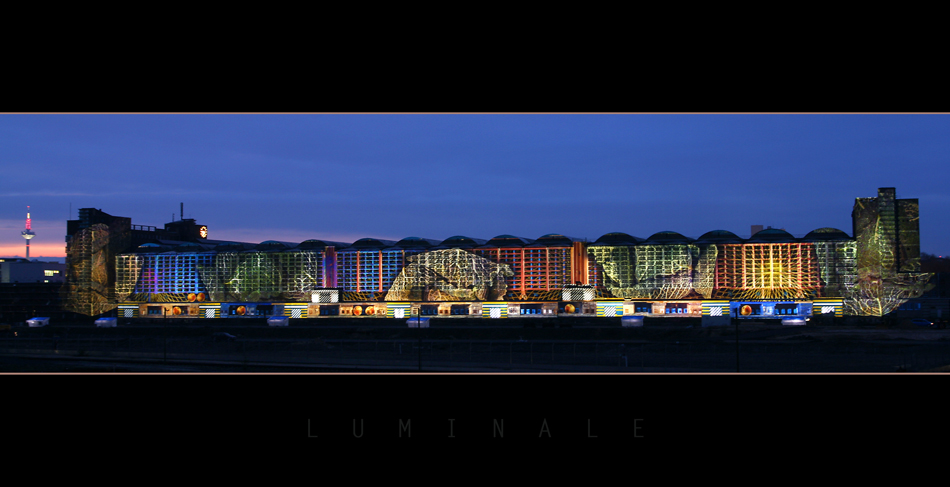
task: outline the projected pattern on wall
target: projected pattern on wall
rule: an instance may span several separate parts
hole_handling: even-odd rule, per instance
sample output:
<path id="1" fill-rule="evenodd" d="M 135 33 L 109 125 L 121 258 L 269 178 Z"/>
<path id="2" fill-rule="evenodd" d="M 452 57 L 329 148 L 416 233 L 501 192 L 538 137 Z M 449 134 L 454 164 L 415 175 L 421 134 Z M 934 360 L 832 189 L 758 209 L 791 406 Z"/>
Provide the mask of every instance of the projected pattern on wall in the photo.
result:
<path id="1" fill-rule="evenodd" d="M 593 286 L 595 298 L 778 300 L 804 300 L 840 296 L 849 315 L 884 315 L 927 290 L 930 274 L 920 273 L 918 201 L 894 198 L 893 188 L 881 188 L 877 198 L 857 198 L 853 212 L 854 238 L 835 228 L 820 228 L 799 239 L 782 230 L 768 228 L 745 240 L 725 230 L 713 230 L 694 240 L 673 232 L 660 232 L 645 240 L 622 233 L 608 233 L 592 244 L 552 233 L 535 240 L 503 235 L 487 241 L 458 236 L 440 242 L 410 236 L 397 243 L 367 238 L 350 245 L 311 240 L 298 245 L 269 241 L 257 245 L 228 243 L 200 245 L 196 243 L 171 246 L 150 243 L 114 258 L 116 273 L 114 297 L 121 300 L 167 302 L 205 291 L 209 301 L 264 301 L 309 302 L 315 289 L 336 287 L 344 301 L 399 301 L 560 300 L 563 287 L 573 282 Z M 99 225 L 75 234 L 70 250 L 69 305 L 88 313 L 109 308 L 109 249 L 122 239 L 122 229 Z"/>
<path id="2" fill-rule="evenodd" d="M 896 309 L 907 299 L 918 297 L 934 286 L 928 282 L 932 274 L 920 273 L 919 248 L 919 224 L 917 199 L 897 200 L 893 188 L 880 188 L 876 198 L 857 198 L 852 214 L 857 252 L 857 279 L 855 285 L 843 295 L 846 314 L 882 316 Z"/>
<path id="3" fill-rule="evenodd" d="M 385 301 L 454 301 L 473 300 L 477 301 L 496 300 L 505 295 L 507 288 L 506 278 L 515 275 L 508 265 L 496 263 L 461 249 L 446 249 L 432 251 L 412 256 L 397 278 L 386 296 Z"/>
<path id="4" fill-rule="evenodd" d="M 202 293 L 210 301 L 252 301 L 265 300 L 310 301 L 312 290 L 323 287 L 323 251 L 295 250 L 282 252 L 253 251 L 249 252 L 226 252 L 142 254 L 124 254 L 117 257 L 117 273 L 116 296 L 122 300 L 164 302 L 180 301 L 183 296 Z"/>
<path id="5" fill-rule="evenodd" d="M 348 292 L 359 293 L 384 293 L 388 291 L 403 268 L 408 258 L 421 252 L 420 250 L 410 250 L 398 249 L 384 250 L 373 249 L 369 250 L 342 250 L 337 253 L 337 281 L 340 288 Z"/>
<path id="6" fill-rule="evenodd" d="M 632 289 L 636 282 L 634 270 L 634 252 L 633 247 L 625 246 L 593 246 L 588 248 L 589 276 L 589 283 L 598 288 L 606 290 L 612 293 L 622 293 L 626 289 Z"/>
<path id="7" fill-rule="evenodd" d="M 851 291 L 857 282 L 857 270 L 856 265 L 857 243 L 840 230 L 826 227 L 815 230 L 806 235 L 805 239 L 814 242 L 818 265 L 821 289 L 820 296 L 840 297 Z"/>
<path id="8" fill-rule="evenodd" d="M 675 243 L 663 244 L 646 244 L 624 246 L 592 246 L 588 248 L 589 282 L 606 296 L 621 298 L 671 299 L 696 298 L 710 298 L 714 282 L 717 249 L 715 245 L 702 245 Z"/>
<path id="9" fill-rule="evenodd" d="M 698 248 L 692 245 L 676 244 L 667 245 L 641 245 L 634 248 L 636 283 L 632 290 L 619 290 L 613 294 L 619 297 L 666 299 L 681 299 L 688 295 L 692 289 L 693 260 L 698 258 Z"/>
<path id="10" fill-rule="evenodd" d="M 771 243 L 767 244 L 723 244 L 716 266 L 716 278 L 713 299 L 749 300 L 806 299 L 815 296 L 819 288 L 818 269 L 814 245 L 805 243 Z"/>
<path id="11" fill-rule="evenodd" d="M 310 301 L 312 291 L 322 287 L 323 275 L 323 252 L 308 250 L 281 252 L 257 252 L 237 253 L 227 252 L 215 254 L 214 265 L 198 265 L 199 274 L 209 293 L 211 301 Z"/>
<path id="12" fill-rule="evenodd" d="M 475 254 L 496 263 L 509 266 L 513 274 L 508 280 L 508 291 L 506 299 L 539 299 L 539 296 L 547 296 L 549 291 L 560 291 L 564 285 L 572 284 L 571 247 L 546 246 L 542 244 L 526 245 L 524 239 L 505 235 L 494 238 L 488 245 L 470 250 Z M 512 247 L 492 247 L 492 243 L 506 241 L 516 242 Z M 541 242 L 547 237 L 570 243 L 567 238 L 559 235 L 544 236 L 537 241 Z"/>
<path id="13" fill-rule="evenodd" d="M 102 223 L 94 224 L 77 232 L 72 238 L 67 247 L 67 268 L 66 283 L 63 288 L 64 296 L 64 306 L 66 310 L 87 315 L 96 315 L 104 313 L 115 308 L 115 269 L 114 265 L 117 252 L 129 246 L 130 232 L 128 222 L 118 221 L 110 225 Z"/>
<path id="14" fill-rule="evenodd" d="M 116 282 L 115 293 L 117 302 L 122 302 L 127 301 L 133 292 L 140 277 L 151 280 L 155 277 L 152 275 L 147 276 L 143 272 L 143 265 L 145 261 L 142 255 L 130 254 L 117 255 L 116 262 Z"/>

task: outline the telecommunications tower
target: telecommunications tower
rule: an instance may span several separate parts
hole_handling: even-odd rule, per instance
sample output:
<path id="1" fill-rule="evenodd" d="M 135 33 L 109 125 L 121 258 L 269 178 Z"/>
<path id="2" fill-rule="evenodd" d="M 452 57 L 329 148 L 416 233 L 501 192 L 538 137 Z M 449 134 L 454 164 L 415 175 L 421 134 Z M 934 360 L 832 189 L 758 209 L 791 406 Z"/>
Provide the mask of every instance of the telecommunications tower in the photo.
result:
<path id="1" fill-rule="evenodd" d="M 30 207 L 28 205 L 28 209 L 26 221 L 26 226 L 25 230 L 20 233 L 26 241 L 26 259 L 29 260 L 29 248 L 30 240 L 36 235 L 31 229 L 31 220 L 29 210 Z"/>

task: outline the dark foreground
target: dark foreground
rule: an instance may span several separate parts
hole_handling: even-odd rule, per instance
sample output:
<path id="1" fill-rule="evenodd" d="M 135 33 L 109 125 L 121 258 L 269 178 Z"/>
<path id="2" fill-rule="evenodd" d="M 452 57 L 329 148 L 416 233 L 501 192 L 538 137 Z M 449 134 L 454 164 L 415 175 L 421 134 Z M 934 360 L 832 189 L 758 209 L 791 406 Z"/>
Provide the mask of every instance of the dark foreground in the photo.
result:
<path id="1" fill-rule="evenodd" d="M 643 328 L 620 328 L 619 320 L 601 319 L 583 321 L 514 319 L 489 328 L 483 320 L 433 320 L 431 329 L 407 329 L 404 320 L 334 321 L 332 325 L 293 324 L 285 328 L 267 327 L 264 322 L 223 320 L 163 326 L 159 323 L 122 323 L 114 329 L 96 328 L 90 323 L 61 324 L 40 328 L 13 327 L 0 333 L 0 372 L 174 372 L 438 372 L 647 372 L 793 372 L 932 372 L 950 365 L 950 331 L 946 330 L 824 324 L 794 327 L 762 323 L 744 323 L 739 327 L 738 346 L 734 327 L 702 328 L 698 319 L 647 321 Z"/>

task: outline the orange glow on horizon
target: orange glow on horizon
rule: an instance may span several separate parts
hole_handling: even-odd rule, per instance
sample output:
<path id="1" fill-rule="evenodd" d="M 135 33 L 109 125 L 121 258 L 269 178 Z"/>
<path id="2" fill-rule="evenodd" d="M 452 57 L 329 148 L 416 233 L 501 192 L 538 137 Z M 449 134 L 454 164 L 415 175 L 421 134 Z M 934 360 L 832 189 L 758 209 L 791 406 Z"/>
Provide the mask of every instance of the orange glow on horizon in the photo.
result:
<path id="1" fill-rule="evenodd" d="M 30 245 L 30 252 L 31 260 L 35 258 L 48 257 L 58 258 L 59 257 L 65 257 L 65 243 L 38 243 L 33 240 Z M 13 257 L 18 256 L 22 258 L 25 257 L 25 243 L 17 245 L 5 244 L 0 244 L 0 257 Z"/>

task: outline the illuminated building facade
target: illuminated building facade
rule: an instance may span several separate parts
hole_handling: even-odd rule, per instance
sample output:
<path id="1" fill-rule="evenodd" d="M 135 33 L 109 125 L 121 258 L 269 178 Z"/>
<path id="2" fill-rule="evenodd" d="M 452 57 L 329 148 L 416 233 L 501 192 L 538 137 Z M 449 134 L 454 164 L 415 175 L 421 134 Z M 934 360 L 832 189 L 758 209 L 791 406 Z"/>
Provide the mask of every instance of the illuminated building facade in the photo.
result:
<path id="1" fill-rule="evenodd" d="M 909 298 L 918 297 L 931 287 L 929 283 L 930 273 L 920 273 L 919 227 L 919 205 L 917 199 L 897 199 L 895 188 L 879 188 L 877 198 L 857 198 L 852 213 L 854 236 L 856 243 L 856 284 L 845 293 L 848 313 L 855 314 L 884 315 L 896 309 Z"/>
<path id="2" fill-rule="evenodd" d="M 853 289 L 857 279 L 857 270 L 856 266 L 857 246 L 856 241 L 840 230 L 828 227 L 815 230 L 807 234 L 801 241 L 813 244 L 818 267 L 819 285 L 822 295 L 827 296 L 844 296 Z"/>
<path id="3" fill-rule="evenodd" d="M 575 313 L 609 316 L 628 314 L 719 316 L 733 312 L 749 316 L 830 312 L 880 316 L 925 289 L 928 275 L 919 273 L 919 236 L 916 200 L 896 200 L 892 188 L 882 188 L 877 198 L 857 198 L 853 215 L 855 238 L 834 228 L 819 228 L 798 239 L 783 230 L 767 228 L 746 239 L 724 230 L 714 230 L 694 239 L 667 230 L 643 239 L 624 233 L 608 233 L 592 243 L 550 233 L 533 240 L 504 234 L 485 241 L 460 235 L 439 241 L 410 236 L 397 242 L 365 237 L 351 244 L 310 240 L 300 243 L 268 241 L 258 244 L 210 241 L 200 238 L 171 240 L 155 239 L 115 255 L 114 299 L 130 310 L 138 303 L 190 303 L 180 314 L 213 316 L 288 312 L 288 316 L 388 316 L 408 312 L 430 315 L 500 316 Z"/>
<path id="4" fill-rule="evenodd" d="M 583 283 L 593 285 L 596 289 L 605 291 L 611 295 L 620 295 L 624 293 L 623 289 L 631 289 L 636 282 L 634 270 L 635 246 L 644 240 L 624 233 L 614 232 L 601 237 L 587 247 L 587 274 Z"/>
<path id="5" fill-rule="evenodd" d="M 819 281 L 818 262 L 814 244 L 799 241 L 785 231 L 776 229 L 764 229 L 743 243 L 717 245 L 716 277 L 713 292 L 716 298 L 739 299 L 806 299 L 817 297 L 820 290 Z"/>
<path id="6" fill-rule="evenodd" d="M 574 239 L 558 234 L 547 234 L 534 240 L 508 235 L 500 235 L 473 249 L 472 252 L 493 262 L 509 266 L 514 274 L 509 280 L 508 295 L 510 299 L 538 299 L 555 300 L 565 285 L 574 284 L 576 275 L 575 267 L 579 267 L 583 258 L 583 246 Z"/>
<path id="7" fill-rule="evenodd" d="M 63 289 L 63 305 L 66 310 L 86 315 L 98 315 L 114 309 L 116 298 L 125 296 L 138 282 L 139 272 L 154 273 L 160 269 L 154 265 L 150 269 L 144 261 L 126 258 L 120 255 L 135 251 L 138 246 L 163 239 L 203 241 L 207 236 L 207 227 L 196 224 L 192 218 L 167 223 L 163 230 L 152 226 L 133 225 L 130 218 L 114 216 L 94 208 L 81 208 L 78 220 L 67 220 L 66 251 L 66 277 Z M 176 268 L 166 274 L 155 274 L 154 290 L 175 288 L 175 284 L 168 281 L 176 279 L 179 272 Z M 117 287 L 117 275 L 121 271 L 123 278 Z M 164 272 L 166 262 L 160 262 Z"/>

